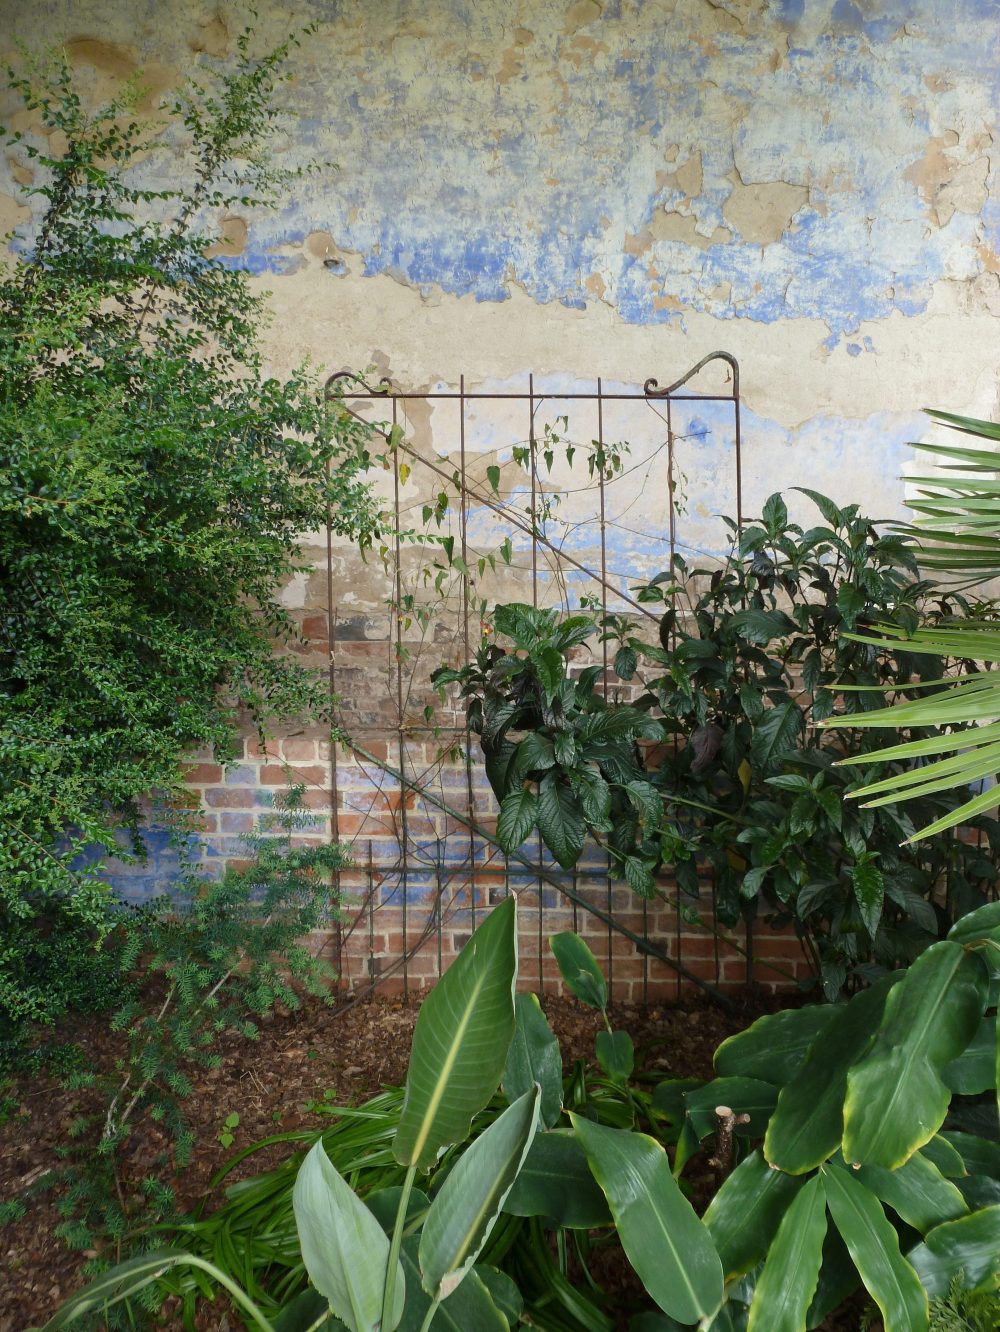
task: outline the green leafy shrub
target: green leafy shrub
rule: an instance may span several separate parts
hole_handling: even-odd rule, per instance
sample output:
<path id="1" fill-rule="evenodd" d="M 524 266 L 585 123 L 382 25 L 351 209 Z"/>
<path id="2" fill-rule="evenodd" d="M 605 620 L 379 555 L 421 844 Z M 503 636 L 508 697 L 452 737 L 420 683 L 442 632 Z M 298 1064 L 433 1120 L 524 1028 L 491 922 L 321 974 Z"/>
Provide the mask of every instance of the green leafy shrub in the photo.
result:
<path id="1" fill-rule="evenodd" d="M 882 535 L 852 506 L 843 509 L 809 491 L 826 523 L 806 531 L 791 522 L 779 495 L 768 500 L 762 519 L 734 534 L 734 551 L 716 570 L 688 569 L 683 559 L 638 592 L 644 603 L 666 605 L 657 645 L 642 640 L 633 620 L 610 619 L 602 632 L 615 643 L 614 670 L 636 688 L 632 702 L 604 701 L 599 666 L 571 667 L 571 652 L 598 633 L 595 616 L 569 616 L 513 604 L 495 610 L 497 641 L 485 644 L 469 667 L 436 672 L 438 685 L 458 682 L 501 809 L 497 836 L 505 849 L 514 850 L 536 826 L 561 866 L 575 865 L 589 832 L 607 845 L 615 870 L 643 896 L 657 892 L 656 874 L 668 868 L 687 899 L 697 899 L 705 873 L 711 871 L 717 915 L 728 925 L 762 912 L 777 928 L 794 922 L 831 998 L 850 976 L 872 979 L 914 958 L 956 918 L 984 902 L 994 880 L 1000 823 L 983 815 L 969 825 L 989 846 L 962 839 L 906 845 L 917 819 L 934 820 L 956 805 L 958 795 L 926 791 L 910 815 L 887 804 L 863 809 L 843 799 L 872 776 L 863 756 L 878 747 L 867 729 L 816 730 L 840 693 L 848 713 L 858 716 L 942 673 L 942 660 L 908 652 L 903 641 L 882 652 L 854 636 L 868 624 L 890 622 L 908 629 L 928 607 L 932 586 L 918 577 L 913 547 L 898 537 Z M 966 604 L 939 594 L 935 615 Z M 848 755 L 860 766 L 836 766 Z"/>
<path id="2" fill-rule="evenodd" d="M 63 62 L 10 74 L 10 83 L 43 133 L 7 132 L 6 150 L 31 170 L 38 221 L 0 277 L 0 770 L 0 999 L 7 1022 L 50 1021 L 75 995 L 59 986 L 57 971 L 79 944 L 80 963 L 112 925 L 99 860 L 81 869 L 75 858 L 85 846 L 141 857 L 143 800 L 154 791 L 168 805 L 181 791 L 185 750 L 208 745 L 223 759 L 233 753 L 238 720 L 321 713 L 327 701 L 318 677 L 273 647 L 296 633 L 275 593 L 299 563 L 301 535 L 331 519 L 334 529 L 365 544 L 378 520 L 364 481 L 366 433 L 351 417 L 329 404 L 306 369 L 283 381 L 266 375 L 256 338 L 267 311 L 241 271 L 205 254 L 215 237 L 201 220 L 225 209 L 270 206 L 295 178 L 272 164 L 267 142 L 280 120 L 273 98 L 295 38 L 258 60 L 246 32 L 231 71 L 182 90 L 161 125 L 139 121 L 131 85 L 103 109 L 87 112 Z"/>

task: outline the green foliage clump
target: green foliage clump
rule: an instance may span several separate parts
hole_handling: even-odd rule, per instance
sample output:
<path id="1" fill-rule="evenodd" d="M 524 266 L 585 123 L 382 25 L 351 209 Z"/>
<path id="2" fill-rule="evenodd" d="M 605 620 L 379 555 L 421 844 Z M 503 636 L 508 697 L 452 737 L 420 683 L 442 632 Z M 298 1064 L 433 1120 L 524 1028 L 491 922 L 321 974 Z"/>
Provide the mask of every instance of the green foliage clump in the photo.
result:
<path id="1" fill-rule="evenodd" d="M 963 1289 L 960 1279 L 955 1278 L 947 1295 L 931 1301 L 929 1332 L 994 1332 L 1000 1325 L 1000 1295 L 986 1291 L 971 1291 Z"/>
<path id="2" fill-rule="evenodd" d="M 377 515 L 363 478 L 367 459 L 365 430 L 331 403 L 305 368 L 282 380 L 267 375 L 256 337 L 267 313 L 245 273 L 205 254 L 215 237 L 207 220 L 222 211 L 272 206 L 296 177 L 271 163 L 267 142 L 281 119 L 273 102 L 294 38 L 258 60 L 246 31 L 230 71 L 183 88 L 159 125 L 137 118 L 135 85 L 100 110 L 88 111 L 62 60 L 9 72 L 10 83 L 39 129 L 5 133 L 5 149 L 34 174 L 28 195 L 36 220 L 0 277 L 0 937 L 0 1008 L 9 1023 L 50 1021 L 75 1000 L 74 989 L 49 985 L 79 942 L 85 957 L 113 924 L 99 860 L 81 869 L 75 859 L 85 845 L 141 857 L 143 800 L 152 791 L 169 802 L 181 789 L 184 751 L 201 745 L 230 756 L 238 721 L 319 713 L 325 700 L 318 678 L 273 645 L 294 638 L 295 626 L 275 594 L 300 562 L 300 536 L 331 520 L 335 530 L 365 544 L 377 528 Z"/>
<path id="3" fill-rule="evenodd" d="M 280 806 L 246 842 L 248 860 L 214 880 L 191 872 L 180 881 L 175 898 L 150 904 L 121 927 L 125 935 L 117 960 L 129 992 L 110 1020 L 112 1032 L 120 1033 L 121 1054 L 109 1072 L 78 1071 L 67 1078 L 67 1086 L 99 1088 L 103 1107 L 99 1121 L 83 1117 L 73 1127 L 59 1207 L 66 1219 L 60 1234 L 76 1247 L 87 1247 L 98 1233 L 121 1238 L 137 1216 L 124 1206 L 117 1181 L 122 1148 L 146 1113 L 172 1137 L 176 1165 L 186 1165 L 194 1142 L 183 1115 L 183 1100 L 192 1093 L 197 1071 L 219 1067 L 219 1039 L 232 1032 L 252 1040 L 259 1035 L 257 1020 L 279 1004 L 297 1010 L 306 992 L 332 1003 L 330 966 L 307 947 L 308 934 L 336 920 L 338 907 L 331 878 L 350 863 L 339 846 L 326 843 L 296 845 L 297 835 L 312 826 L 313 818 L 301 807 L 301 790 L 294 788 Z M 139 1213 L 163 1214 L 172 1208 L 172 1192 L 154 1177 L 145 1182 Z"/>
<path id="4" fill-rule="evenodd" d="M 459 683 L 501 809 L 497 836 L 506 851 L 517 849 L 535 826 L 561 866 L 577 862 L 588 833 L 605 843 L 617 873 L 645 897 L 658 893 L 656 875 L 669 870 L 687 904 L 698 898 L 711 872 L 716 913 L 727 926 L 762 912 L 777 928 L 793 923 L 805 942 L 828 996 L 835 997 L 849 977 L 872 979 L 915 957 L 953 921 L 984 902 L 996 876 L 992 853 L 1000 846 L 1000 823 L 984 815 L 970 822 L 987 847 L 959 839 L 906 844 L 918 820 L 931 821 L 957 805 L 959 794 L 930 789 L 907 812 L 888 804 L 864 808 L 844 798 L 873 776 L 863 757 L 882 747 L 865 729 L 817 730 L 841 695 L 847 714 L 861 716 L 886 701 L 939 678 L 942 659 L 908 652 L 903 639 L 879 652 L 863 639 L 867 625 L 894 623 L 907 632 L 922 614 L 942 615 L 966 606 L 961 596 L 948 598 L 919 576 L 911 543 L 879 531 L 855 506 L 841 507 L 810 491 L 824 522 L 806 530 L 791 522 L 780 495 L 769 498 L 760 520 L 733 531 L 734 550 L 716 569 L 690 569 L 682 559 L 638 591 L 640 601 L 663 607 L 658 644 L 641 637 L 634 618 L 569 616 L 518 605 L 497 607 L 494 627 L 514 648 L 485 642 L 472 665 L 436 672 L 437 684 Z M 600 665 L 570 670 L 571 651 L 600 633 L 614 644 L 614 669 L 635 691 L 629 702 L 605 699 Z"/>

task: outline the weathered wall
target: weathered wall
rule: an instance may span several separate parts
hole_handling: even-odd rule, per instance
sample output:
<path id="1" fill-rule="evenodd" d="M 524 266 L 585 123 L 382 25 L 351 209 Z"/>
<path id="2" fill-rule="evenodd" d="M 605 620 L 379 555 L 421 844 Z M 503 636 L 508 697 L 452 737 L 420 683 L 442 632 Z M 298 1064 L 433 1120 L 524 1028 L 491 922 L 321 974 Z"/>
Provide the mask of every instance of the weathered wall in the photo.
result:
<path id="1" fill-rule="evenodd" d="M 992 0 L 333 0 L 262 6 L 262 36 L 275 41 L 310 20 L 317 24 L 296 55 L 286 99 L 296 115 L 280 145 L 288 164 L 337 162 L 304 181 L 278 214 L 227 218 L 221 250 L 273 292 L 267 355 L 278 371 L 308 355 L 329 369 L 374 365 L 406 389 L 456 382 L 525 388 L 528 372 L 558 387 L 583 379 L 631 386 L 654 374 L 664 383 L 719 345 L 737 355 L 743 370 L 747 511 L 776 487 L 807 484 L 886 517 L 900 512 L 909 441 L 924 429 L 917 410 L 925 404 L 991 416 L 998 410 L 997 318 L 1000 313 L 1000 216 L 994 131 L 1000 87 L 1000 33 Z M 173 0 L 49 0 L 32 7 L 0 0 L 0 45 L 61 40 L 94 96 L 141 66 L 155 98 L 202 63 L 230 57 L 239 9 Z M 356 670 L 355 708 L 384 713 L 392 670 L 384 624 L 385 581 L 338 551 L 335 564 L 347 668 Z M 728 448 L 723 425 L 709 414 L 685 459 L 695 547 L 712 549 L 708 528 L 730 500 L 713 452 Z M 221 857 L 269 794 L 269 775 L 255 771 L 212 782 L 205 825 Z M 665 528 L 662 485 L 636 484 L 628 503 L 633 536 L 615 548 L 625 580 Z M 300 579 L 287 594 L 307 624 L 319 662 L 329 650 L 323 579 Z M 23 163 L 0 161 L 0 224 L 31 223 L 16 186 L 31 183 Z M 364 652 L 378 650 L 387 675 L 374 676 Z M 432 421 L 410 422 L 439 448 Z"/>

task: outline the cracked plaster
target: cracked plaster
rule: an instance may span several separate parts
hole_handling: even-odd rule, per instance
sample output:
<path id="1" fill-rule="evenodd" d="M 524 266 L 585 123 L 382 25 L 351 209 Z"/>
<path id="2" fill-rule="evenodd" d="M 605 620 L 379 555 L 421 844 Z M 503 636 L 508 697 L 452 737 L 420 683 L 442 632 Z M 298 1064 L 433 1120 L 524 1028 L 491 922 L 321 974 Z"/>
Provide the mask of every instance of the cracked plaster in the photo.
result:
<path id="1" fill-rule="evenodd" d="M 919 430 L 913 409 L 927 403 L 991 415 L 997 410 L 996 319 L 1000 309 L 1000 220 L 994 128 L 1000 92 L 1000 27 L 988 0 L 867 0 L 562 0 L 432 0 L 418 7 L 403 1 L 299 0 L 265 9 L 261 23 L 269 40 L 313 19 L 319 27 L 295 55 L 296 78 L 284 89 L 297 117 L 282 146 L 287 164 L 334 160 L 341 167 L 303 180 L 281 213 L 227 218 L 217 252 L 250 269 L 274 294 L 268 353 L 280 369 L 307 353 L 320 363 L 366 365 L 380 348 L 392 375 L 412 387 L 459 375 L 515 381 L 529 370 L 634 381 L 653 373 L 666 379 L 718 345 L 741 360 L 747 405 L 760 438 L 772 440 L 773 484 L 828 484 L 842 498 L 857 498 L 858 470 L 876 459 L 875 498 L 899 509 L 900 429 Z M 209 11 L 192 0 L 52 0 L 35 14 L 4 0 L 4 32 L 34 44 L 61 33 L 94 98 L 141 66 L 154 100 L 202 61 L 228 56 L 241 19 L 228 4 Z M 0 164 L 0 215 L 8 226 L 27 220 L 16 186 L 28 183 L 28 167 L 14 152 Z M 153 188 L 171 169 L 169 159 L 143 162 L 138 173 Z"/>

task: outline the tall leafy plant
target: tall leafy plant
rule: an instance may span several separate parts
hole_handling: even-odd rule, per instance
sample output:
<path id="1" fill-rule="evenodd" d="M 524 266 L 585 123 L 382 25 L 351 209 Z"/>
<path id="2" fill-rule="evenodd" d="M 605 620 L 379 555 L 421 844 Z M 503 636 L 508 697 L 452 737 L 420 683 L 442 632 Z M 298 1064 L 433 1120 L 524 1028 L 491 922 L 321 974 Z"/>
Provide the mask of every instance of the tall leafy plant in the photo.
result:
<path id="1" fill-rule="evenodd" d="M 712 871 L 717 912 L 727 925 L 763 912 L 777 925 L 795 923 L 832 998 L 852 973 L 870 978 L 917 955 L 957 915 L 983 902 L 994 875 L 992 859 L 975 844 L 938 842 L 901 850 L 914 824 L 891 807 L 860 811 L 842 798 L 866 776 L 837 766 L 847 754 L 864 759 L 876 747 L 865 729 L 819 733 L 814 724 L 831 713 L 837 690 L 848 700 L 849 721 L 879 706 L 887 688 L 903 696 L 928 673 L 936 682 L 942 663 L 908 651 L 908 641 L 880 653 L 855 637 L 866 625 L 890 620 L 910 629 L 930 601 L 931 585 L 919 578 L 910 543 L 881 533 L 853 506 L 842 508 L 809 491 L 823 522 L 807 530 L 791 522 L 781 496 L 771 496 L 760 519 L 735 532 L 733 553 L 716 569 L 689 569 L 682 559 L 638 592 L 644 603 L 663 607 L 659 643 L 646 642 L 633 619 L 609 619 L 600 628 L 615 645 L 614 670 L 633 689 L 629 702 L 606 701 L 600 666 L 574 662 L 598 628 L 595 618 L 515 605 L 496 608 L 496 640 L 485 642 L 471 665 L 437 672 L 439 686 L 458 682 L 500 806 L 497 838 L 512 851 L 536 828 L 561 866 L 576 864 L 588 833 L 605 843 L 617 872 L 643 896 L 658 893 L 657 875 L 666 868 L 688 900 L 698 897 L 706 871 Z M 946 793 L 928 791 L 915 816 L 939 817 L 957 803 Z M 1000 825 L 985 816 L 975 826 L 993 849 Z M 942 595 L 934 614 L 951 608 Z"/>
<path id="2" fill-rule="evenodd" d="M 153 791 L 169 802 L 181 790 L 184 751 L 199 745 L 231 756 L 239 717 L 267 718 L 320 710 L 325 702 L 318 679 L 273 646 L 296 631 L 276 592 L 299 564 L 301 535 L 330 519 L 336 530 L 365 543 L 378 525 L 364 480 L 366 433 L 353 419 L 328 405 L 305 369 L 282 381 L 267 374 L 256 336 L 267 312 L 240 269 L 210 256 L 213 215 L 274 204 L 296 177 L 273 163 L 267 147 L 282 118 L 274 100 L 296 38 L 257 58 L 250 31 L 241 35 L 232 67 L 185 86 L 156 125 L 136 115 L 137 86 L 128 85 L 108 106 L 88 111 L 61 60 L 7 73 L 34 129 L 6 131 L 5 148 L 33 177 L 27 195 L 35 218 L 0 277 L 0 928 L 0 1008 L 9 1022 L 53 1019 L 60 990 L 24 958 L 44 962 L 53 936 L 97 936 L 108 927 L 100 861 L 81 867 L 76 853 L 95 844 L 119 854 L 143 855 L 142 800 Z"/>

